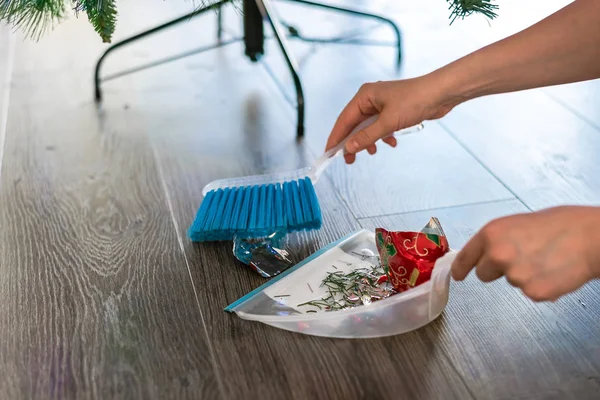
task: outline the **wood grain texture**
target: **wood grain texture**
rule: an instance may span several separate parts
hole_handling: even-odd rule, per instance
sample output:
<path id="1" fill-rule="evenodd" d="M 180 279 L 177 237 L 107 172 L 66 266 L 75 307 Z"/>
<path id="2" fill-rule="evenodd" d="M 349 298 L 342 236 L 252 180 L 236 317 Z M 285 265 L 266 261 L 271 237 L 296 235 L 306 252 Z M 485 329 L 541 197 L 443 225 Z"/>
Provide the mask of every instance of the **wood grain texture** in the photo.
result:
<path id="1" fill-rule="evenodd" d="M 93 104 L 90 80 L 92 63 L 104 48 L 85 19 L 68 21 L 36 45 L 21 43 L 14 75 L 8 131 L 0 188 L 0 398 L 157 398 L 364 399 L 389 397 L 389 381 L 399 388 L 392 395 L 402 399 L 552 399 L 587 398 L 598 391 L 598 314 L 597 289 L 595 283 L 552 305 L 533 305 L 501 281 L 484 287 L 473 279 L 454 286 L 447 312 L 429 327 L 394 338 L 358 341 L 343 341 L 302 336 L 240 319 L 221 310 L 265 281 L 233 258 L 231 244 L 192 245 L 184 236 L 201 200 L 201 188 L 213 179 L 306 166 L 320 153 L 336 114 L 363 81 L 390 78 L 393 51 L 386 49 L 295 44 L 307 90 L 307 139 L 296 143 L 294 114 L 261 68 L 243 57 L 243 47 L 237 46 L 189 58 L 106 83 L 104 105 L 98 111 Z M 316 188 L 326 218 L 322 231 L 293 236 L 289 242 L 295 261 L 361 226 L 354 217 L 509 198 L 511 194 L 438 126 L 433 123 L 426 133 L 404 138 L 404 150 L 384 150 L 377 158 L 362 157 L 352 170 L 336 164 Z M 403 23 L 406 51 L 402 77 L 425 72 L 479 45 L 473 34 L 486 21 L 474 20 L 448 28 L 446 10 L 434 0 L 416 4 L 387 0 L 378 4 Z M 215 17 L 209 15 L 121 50 L 105 64 L 108 73 L 212 42 Z M 525 210 L 518 202 L 502 202 L 359 221 L 365 225 L 379 223 L 419 229 L 433 212 L 440 217 L 455 246 L 460 246 L 481 224 L 498 215 Z M 144 18 L 139 18 L 139 1 L 121 3 L 117 38 L 189 11 L 190 3 L 144 1 Z M 306 33 L 310 33 L 307 21 L 320 22 L 316 33 L 337 34 L 348 28 L 369 30 L 374 38 L 387 37 L 370 22 L 336 18 L 307 9 L 300 13 L 288 8 Z M 278 52 L 270 41 L 266 58 L 285 83 L 288 71 L 275 63 Z M 239 14 L 227 11 L 228 31 L 239 32 Z M 446 189 L 437 191 L 414 177 L 418 174 Z M 407 170 L 398 180 L 398 171 L 408 162 L 422 166 Z M 402 190 L 409 185 L 427 188 L 415 195 Z M 340 2 L 372 7 L 370 1 Z M 583 194 L 588 200 L 594 191 L 590 183 Z M 371 170 L 384 171 L 375 184 Z M 380 189 L 385 177 L 392 182 L 388 190 Z M 588 160 L 581 169 L 591 172 Z M 550 112 L 565 112 L 550 106 Z"/>
<path id="2" fill-rule="evenodd" d="M 0 397 L 8 399 L 123 399 L 220 398 L 219 381 L 214 371 L 205 327 L 171 215 L 148 139 L 139 123 L 145 116 L 122 108 L 120 104 L 97 110 L 86 90 L 78 91 L 78 85 L 90 77 L 67 68 L 63 71 L 31 71 L 17 67 L 27 63 L 38 48 L 34 43 L 21 42 L 17 49 L 14 83 L 11 99 L 0 190 L 0 352 Z M 61 49 L 61 43 L 49 40 L 46 44 Z M 45 95 L 54 100 L 41 102 Z"/>
<path id="3" fill-rule="evenodd" d="M 359 341 L 340 341 L 303 336 L 240 319 L 223 311 L 224 307 L 260 285 L 265 281 L 247 267 L 233 261 L 231 243 L 193 245 L 186 241 L 185 248 L 207 323 L 219 371 L 225 384 L 226 398 L 259 397 L 263 399 L 338 399 L 379 398 L 388 395 L 389 387 L 381 382 L 383 375 L 403 389 L 398 398 L 414 399 L 471 398 L 461 380 L 435 344 L 416 333 L 395 338 Z M 131 100 L 131 109 L 144 109 L 147 130 L 153 141 L 181 232 L 185 231 L 193 219 L 202 197 L 202 187 L 213 179 L 300 167 L 317 156 L 309 151 L 305 143 L 296 143 L 294 122 L 286 115 L 285 104 L 273 100 L 273 94 L 257 67 L 240 61 L 223 64 L 211 72 L 186 70 L 184 66 L 175 64 L 135 76 L 139 86 L 157 81 L 167 76 L 174 77 L 172 91 L 148 92 L 144 97 Z M 360 228 L 331 186 L 331 182 L 325 177 L 316 187 L 324 214 L 325 226 L 321 231 L 303 234 L 291 239 L 290 248 L 295 260 L 303 258 L 325 244 Z M 237 59 L 241 49 L 233 47 L 198 57 L 198 64 Z M 425 373 L 431 377 L 420 387 L 411 383 Z M 173 101 L 181 94 L 186 101 Z"/>
<path id="4" fill-rule="evenodd" d="M 560 314 L 555 312 L 556 305 L 536 304 L 528 300 L 517 290 L 508 285 L 504 279 L 488 284 L 482 284 L 472 273 L 464 282 L 452 283 L 449 303 L 441 319 L 420 330 L 421 334 L 437 342 L 458 370 L 474 397 L 478 399 L 595 399 L 600 388 L 597 353 L 590 353 L 591 348 L 596 349 L 598 326 L 590 321 L 592 316 L 598 317 L 596 300 L 587 311 L 572 304 Z M 423 227 L 431 216 L 438 216 L 452 247 L 459 248 L 480 228 L 488 221 L 503 216 L 527 211 L 523 205 L 516 201 L 510 201 L 398 215 L 360 221 L 363 227 L 370 229 L 380 226 L 395 230 L 418 230 Z M 595 285 L 588 285 L 587 290 L 593 290 Z M 584 323 L 594 325 L 583 328 Z"/>

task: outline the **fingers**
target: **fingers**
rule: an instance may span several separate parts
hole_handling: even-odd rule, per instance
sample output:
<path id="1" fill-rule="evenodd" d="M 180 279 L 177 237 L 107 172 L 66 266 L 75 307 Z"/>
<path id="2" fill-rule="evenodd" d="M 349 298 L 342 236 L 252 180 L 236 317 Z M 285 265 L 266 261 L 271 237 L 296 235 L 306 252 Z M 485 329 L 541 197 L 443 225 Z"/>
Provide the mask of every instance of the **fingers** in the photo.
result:
<path id="1" fill-rule="evenodd" d="M 554 301 L 566 293 L 570 293 L 578 289 L 586 283 L 591 278 L 580 271 L 585 271 L 585 266 L 573 266 L 573 268 L 564 268 L 557 274 L 550 271 L 532 279 L 527 283 L 521 286 L 522 293 L 534 301 L 540 302 L 545 301 Z"/>
<path id="2" fill-rule="evenodd" d="M 356 126 L 372 115 L 378 114 L 379 111 L 373 106 L 370 100 L 373 84 L 365 84 L 361 88 L 340 114 L 329 136 L 326 147 L 326 151 L 334 147 L 349 135 Z"/>
<path id="3" fill-rule="evenodd" d="M 382 139 L 382 140 L 387 144 L 393 148 L 395 148 L 397 145 L 397 139 L 393 136 L 388 136 Z"/>
<path id="4" fill-rule="evenodd" d="M 336 146 L 355 130 L 357 126 L 373 115 L 379 115 L 379 118 L 371 125 L 363 129 L 354 136 L 345 147 L 345 154 L 344 156 L 346 163 L 351 164 L 356 160 L 355 154 L 365 149 L 372 155 L 376 153 L 377 149 L 375 144 L 380 138 L 387 144 L 392 147 L 396 147 L 398 141 L 393 136 L 389 136 L 395 131 L 390 127 L 394 124 L 388 124 L 382 114 L 383 104 L 376 106 L 381 101 L 376 101 L 378 94 L 378 84 L 365 84 L 361 88 L 340 114 L 331 132 L 326 145 L 326 151 Z"/>
<path id="5" fill-rule="evenodd" d="M 371 146 L 378 140 L 389 135 L 391 130 L 385 122 L 383 116 L 380 116 L 374 123 L 355 134 L 349 141 L 346 146 L 346 152 L 355 154 L 365 149 L 367 149 Z"/>
<path id="6" fill-rule="evenodd" d="M 351 164 L 355 162 L 356 156 L 355 154 L 350 153 L 346 153 L 344 156 L 345 160 L 347 164 Z M 369 154 L 373 155 L 375 154 L 377 150 L 376 145 L 372 145 L 366 148 Z"/>
<path id="7" fill-rule="evenodd" d="M 459 281 L 464 279 L 473 268 L 479 262 L 483 255 L 484 251 L 484 242 L 482 233 L 478 232 L 463 248 L 456 257 L 451 267 L 453 279 Z"/>
<path id="8" fill-rule="evenodd" d="M 483 282 L 491 282 L 503 276 L 503 272 L 497 265 L 492 262 L 486 257 L 484 255 L 480 261 L 476 263 L 476 273 L 478 278 Z"/>
<path id="9" fill-rule="evenodd" d="M 356 158 L 356 156 L 357 155 L 348 153 L 344 155 L 345 161 L 348 164 L 353 164 Z"/>
<path id="10" fill-rule="evenodd" d="M 532 264 L 515 264 L 509 269 L 505 273 L 505 277 L 507 281 L 511 286 L 519 288 L 523 287 L 535 279 L 536 276 L 539 275 L 539 268 L 534 267 Z"/>

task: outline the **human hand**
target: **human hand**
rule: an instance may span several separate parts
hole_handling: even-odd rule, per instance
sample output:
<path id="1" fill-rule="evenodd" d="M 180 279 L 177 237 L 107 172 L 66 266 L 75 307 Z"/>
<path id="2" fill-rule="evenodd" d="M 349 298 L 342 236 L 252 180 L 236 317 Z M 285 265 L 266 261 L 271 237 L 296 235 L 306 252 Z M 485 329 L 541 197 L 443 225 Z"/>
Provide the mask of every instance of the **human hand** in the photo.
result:
<path id="1" fill-rule="evenodd" d="M 435 75 L 428 75 L 412 79 L 371 83 L 363 85 L 358 92 L 341 113 L 334 126 L 327 142 L 326 151 L 337 145 L 344 139 L 363 121 L 373 115 L 379 115 L 374 123 L 357 133 L 354 138 L 346 144 L 345 159 L 348 164 L 355 161 L 355 154 L 365 149 L 371 154 L 375 154 L 377 149 L 375 143 L 380 139 L 394 148 L 397 143 L 395 137 L 391 136 L 394 132 L 419 124 L 426 120 L 431 120 L 440 118 L 447 114 L 458 102 L 454 100 L 449 92 L 443 90 L 444 86 Z"/>
<path id="2" fill-rule="evenodd" d="M 553 301 L 565 294 L 574 291 L 590 280 L 600 276 L 600 207 L 588 207 L 574 206 L 552 208 L 534 213 L 514 215 L 492 221 L 477 233 L 458 254 L 452 266 L 452 275 L 455 280 L 463 280 L 475 266 L 477 275 L 483 282 L 489 282 L 497 279 L 504 275 L 510 284 L 521 289 L 524 294 L 535 301 Z"/>

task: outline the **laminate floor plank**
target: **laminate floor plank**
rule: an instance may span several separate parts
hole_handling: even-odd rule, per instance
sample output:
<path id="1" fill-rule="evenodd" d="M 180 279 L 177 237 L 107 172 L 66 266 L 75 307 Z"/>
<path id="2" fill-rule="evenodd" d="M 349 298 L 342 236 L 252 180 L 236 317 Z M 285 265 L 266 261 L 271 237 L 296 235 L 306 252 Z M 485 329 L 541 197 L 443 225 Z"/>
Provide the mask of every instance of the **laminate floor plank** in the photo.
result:
<path id="1" fill-rule="evenodd" d="M 434 343 L 417 334 L 377 340 L 341 341 L 300 335 L 244 320 L 224 312 L 223 308 L 266 281 L 248 268 L 234 260 L 231 243 L 193 244 L 184 240 L 184 246 L 207 324 L 219 372 L 225 383 L 226 397 L 235 399 L 258 396 L 262 399 L 298 398 L 330 399 L 379 398 L 388 394 L 388 386 L 380 384 L 383 375 L 403 388 L 399 396 L 412 399 L 471 398 L 461 380 Z M 140 87 L 171 76 L 171 91 L 148 91 L 141 97 L 130 99 L 131 109 L 143 110 L 149 134 L 154 144 L 180 232 L 184 234 L 194 217 L 201 200 L 203 185 L 215 179 L 302 167 L 316 156 L 303 142 L 296 143 L 294 122 L 286 111 L 287 105 L 277 98 L 258 66 L 239 60 L 242 48 L 233 46 L 198 57 L 198 63 L 220 63 L 220 68 L 210 71 L 186 69 L 184 64 L 173 64 L 142 73 L 133 78 Z M 288 245 L 294 260 L 300 260 L 322 246 L 360 227 L 325 177 L 316 187 L 324 215 L 324 227 L 320 231 L 295 235 L 289 241 Z M 425 374 L 431 378 L 419 386 L 411 384 Z"/>
<path id="2" fill-rule="evenodd" d="M 17 46 L 8 120 L 0 186 L 0 342 L 0 397 L 14 399 L 145 399 L 220 398 L 222 394 L 212 359 L 203 319 L 149 142 L 141 124 L 146 116 L 118 105 L 105 105 L 100 112 L 91 101 L 87 91 L 77 89 L 82 81 L 89 83 L 89 73 L 82 74 L 68 68 L 61 71 L 36 71 L 23 68 L 40 49 L 35 43 L 20 40 Z M 48 38 L 44 45 L 63 50 L 65 43 Z M 40 102 L 46 96 L 52 101 Z"/>
<path id="3" fill-rule="evenodd" d="M 463 283 L 452 282 L 449 302 L 445 311 L 439 319 L 419 331 L 422 336 L 432 337 L 445 352 L 462 376 L 474 398 L 483 399 L 597 399 L 599 368 L 594 353 L 590 353 L 590 347 L 596 347 L 597 337 L 588 342 L 587 334 L 593 331 L 598 332 L 597 325 L 592 322 L 592 313 L 598 309 L 595 300 L 588 310 L 590 316 L 582 318 L 581 313 L 587 311 L 579 306 L 579 310 L 570 307 L 571 312 L 555 313 L 556 307 L 533 303 L 502 279 L 489 284 L 482 284 L 472 273 Z M 518 200 L 412 213 L 360 220 L 364 228 L 373 229 L 379 226 L 394 230 L 419 230 L 433 215 L 439 218 L 453 248 L 461 248 L 468 238 L 486 223 L 494 218 L 528 211 Z"/>
<path id="4" fill-rule="evenodd" d="M 580 118 L 538 91 L 528 91 L 500 96 L 492 96 L 472 101 L 457 108 L 443 119 L 442 124 L 458 139 L 532 210 L 536 210 L 562 204 L 583 204 L 600 205 L 600 181 L 596 178 L 600 172 L 600 165 L 597 161 L 597 154 L 600 149 L 600 132 Z"/>
<path id="5" fill-rule="evenodd" d="M 572 84 L 562 85 L 547 88 L 543 91 L 556 101 L 600 130 L 600 79 Z"/>

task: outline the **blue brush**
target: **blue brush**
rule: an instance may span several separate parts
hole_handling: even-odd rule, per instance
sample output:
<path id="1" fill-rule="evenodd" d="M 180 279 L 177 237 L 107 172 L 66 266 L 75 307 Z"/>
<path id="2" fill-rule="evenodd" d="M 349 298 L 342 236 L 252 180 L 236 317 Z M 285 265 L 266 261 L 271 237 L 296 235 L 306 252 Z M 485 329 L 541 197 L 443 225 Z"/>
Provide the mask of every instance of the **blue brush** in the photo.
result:
<path id="1" fill-rule="evenodd" d="M 234 236 L 253 238 L 265 236 L 277 231 L 290 232 L 302 230 L 320 229 L 322 222 L 322 215 L 314 187 L 320 176 L 335 157 L 344 153 L 345 144 L 353 135 L 374 122 L 378 116 L 373 116 L 362 123 L 341 143 L 321 156 L 313 166 L 293 171 L 271 174 L 219 180 L 208 184 L 203 190 L 204 199 L 188 232 L 190 239 L 197 242 L 232 240 Z M 393 134 L 397 136 L 421 130 L 424 126 L 420 124 L 414 127 Z"/>

